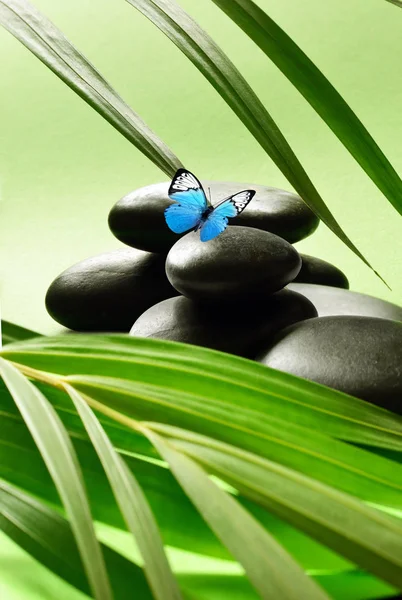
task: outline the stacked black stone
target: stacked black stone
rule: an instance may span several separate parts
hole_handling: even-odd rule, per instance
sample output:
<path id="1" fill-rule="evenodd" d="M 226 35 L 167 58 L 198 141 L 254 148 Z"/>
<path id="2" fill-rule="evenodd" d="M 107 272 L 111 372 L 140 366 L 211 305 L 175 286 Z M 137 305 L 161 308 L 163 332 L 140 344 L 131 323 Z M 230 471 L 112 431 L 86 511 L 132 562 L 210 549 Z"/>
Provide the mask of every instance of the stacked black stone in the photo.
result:
<path id="1" fill-rule="evenodd" d="M 221 235 L 206 243 L 201 242 L 198 234 L 193 232 L 186 235 L 174 244 L 166 258 L 166 274 L 173 287 L 183 295 L 159 303 L 148 310 L 137 320 L 131 330 L 131 335 L 162 338 L 204 346 L 251 358 L 280 330 L 293 323 L 316 316 L 317 312 L 312 303 L 305 297 L 295 292 L 282 289 L 296 277 L 301 267 L 301 258 L 293 246 L 275 234 L 249 227 L 228 227 Z"/>
<path id="2" fill-rule="evenodd" d="M 270 366 L 314 380 L 393 409 L 399 412 L 402 398 L 402 322 L 402 308 L 366 295 L 350 292 L 347 278 L 337 267 L 317 258 L 299 254 L 291 244 L 307 237 L 317 228 L 319 220 L 297 195 L 273 188 L 249 184 L 206 181 L 203 188 L 209 187 L 215 201 L 247 188 L 255 189 L 257 193 L 245 211 L 231 221 L 226 231 L 207 243 L 201 243 L 198 233 L 193 232 L 179 236 L 170 231 L 165 222 L 164 211 L 172 202 L 167 195 L 169 182 L 144 187 L 129 194 L 116 203 L 109 215 L 109 228 L 118 239 L 133 248 L 123 248 L 85 260 L 65 271 L 51 284 L 46 297 L 46 306 L 51 316 L 62 325 L 75 331 L 128 332 L 135 336 L 173 340 L 207 347 L 258 360 Z"/>

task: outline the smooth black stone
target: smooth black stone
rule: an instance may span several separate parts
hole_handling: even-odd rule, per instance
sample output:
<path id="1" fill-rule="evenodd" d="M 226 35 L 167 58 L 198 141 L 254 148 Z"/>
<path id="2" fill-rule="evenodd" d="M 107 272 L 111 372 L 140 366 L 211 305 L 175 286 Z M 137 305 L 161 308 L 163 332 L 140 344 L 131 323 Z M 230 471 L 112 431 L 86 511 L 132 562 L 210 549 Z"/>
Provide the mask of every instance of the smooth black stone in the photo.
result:
<path id="1" fill-rule="evenodd" d="M 243 183 L 211 181 L 202 181 L 207 194 L 210 187 L 213 206 L 225 198 L 244 189 L 255 189 L 257 193 L 245 211 L 238 217 L 230 220 L 230 225 L 253 227 L 274 233 L 293 243 L 305 238 L 318 228 L 319 220 L 298 195 L 282 190 L 265 186 Z M 152 252 L 167 252 L 180 236 L 170 231 L 165 221 L 164 210 L 173 203 L 168 196 L 169 181 L 151 185 L 132 191 L 117 202 L 112 208 L 109 215 L 109 226 L 113 234 L 122 242 L 133 247 Z"/>
<path id="2" fill-rule="evenodd" d="M 173 287 L 185 296 L 197 300 L 220 302 L 251 297 L 264 296 L 277 291 L 295 278 L 301 266 L 301 260 L 296 250 L 287 242 L 278 236 L 257 229 L 242 227 L 228 227 L 224 232 L 208 242 L 201 242 L 198 233 L 192 232 L 180 239 L 171 249 L 166 260 L 166 274 Z"/>
<path id="3" fill-rule="evenodd" d="M 302 261 L 302 266 L 294 282 L 317 284 L 347 289 L 349 288 L 349 283 L 345 274 L 339 269 L 333 265 L 321 259 L 307 255 L 300 254 Z"/>
<path id="4" fill-rule="evenodd" d="M 277 332 L 290 324 L 316 316 L 315 308 L 306 298 L 299 294 L 282 290 L 258 304 L 251 303 L 242 305 L 241 311 L 237 305 L 219 306 L 201 305 L 183 296 L 168 299 L 157 304 L 140 316 L 131 329 L 130 334 L 139 337 L 149 337 L 182 342 L 214 349 L 246 357 L 252 358 Z"/>
<path id="5" fill-rule="evenodd" d="M 398 413 L 402 413 L 402 323 L 378 318 L 350 316 L 333 316 L 312 319 L 292 325 L 279 333 L 268 347 L 258 358 L 259 362 L 269 366 L 331 387 L 368 401 Z"/>
<path id="6" fill-rule="evenodd" d="M 402 308 L 389 302 L 367 295 L 334 287 L 313 284 L 295 283 L 295 281 L 288 285 L 286 289 L 297 292 L 306 296 L 316 306 L 319 316 L 353 315 L 374 317 L 402 321 Z"/>
<path id="7" fill-rule="evenodd" d="M 176 293 L 167 280 L 164 269 L 165 256 L 128 248 L 123 248 L 86 259 L 69 268 L 57 277 L 49 287 L 46 297 L 46 307 L 50 315 L 59 323 L 66 327 L 77 331 L 118 332 L 128 332 L 136 318 L 152 305 Z"/>

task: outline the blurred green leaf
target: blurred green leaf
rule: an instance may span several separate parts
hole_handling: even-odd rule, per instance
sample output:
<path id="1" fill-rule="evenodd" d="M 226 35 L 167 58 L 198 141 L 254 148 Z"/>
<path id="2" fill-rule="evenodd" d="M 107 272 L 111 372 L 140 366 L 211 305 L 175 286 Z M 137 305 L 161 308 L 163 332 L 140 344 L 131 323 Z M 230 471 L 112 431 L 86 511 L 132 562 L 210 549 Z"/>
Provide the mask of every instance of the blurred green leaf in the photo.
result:
<path id="1" fill-rule="evenodd" d="M 401 507 L 402 466 L 332 438 L 333 434 L 351 441 L 380 440 L 380 444 L 400 448 L 402 439 L 402 418 L 367 403 L 322 386 L 273 370 L 254 362 L 202 348 L 192 347 L 190 355 L 186 345 L 156 340 L 136 339 L 129 336 L 85 336 L 81 334 L 54 338 L 41 338 L 25 342 L 19 351 L 16 345 L 6 347 L 2 354 L 19 363 L 24 363 L 41 370 L 63 374 L 82 373 L 64 378 L 76 389 L 121 413 L 142 420 L 158 420 L 214 437 L 279 462 L 366 500 L 395 507 Z M 103 372 L 103 377 L 95 376 L 94 372 Z"/>
<path id="2" fill-rule="evenodd" d="M 157 432 L 169 437 L 169 442 L 177 451 L 185 453 L 213 474 L 221 478 L 249 497 L 327 545 L 334 550 L 338 551 L 361 567 L 402 590 L 402 522 L 366 505 L 352 496 L 325 485 L 312 478 L 251 453 L 206 437 L 160 424 L 149 423 L 145 425 Z"/>
<path id="3" fill-rule="evenodd" d="M 402 8 L 402 1 L 398 0 L 385 0 L 397 6 Z"/>
<path id="4" fill-rule="evenodd" d="M 210 574 L 199 574 L 181 574 L 180 581 L 183 588 L 189 591 L 189 600 L 227 600 L 258 600 L 258 596 L 254 591 L 246 578 L 240 575 Z M 331 596 L 335 600 L 378 600 L 384 596 L 388 596 L 397 590 L 375 578 L 369 574 L 362 571 L 354 570 L 342 573 L 330 572 L 314 575 L 313 577 Z M 196 589 L 196 593 L 190 593 Z"/>
<path id="5" fill-rule="evenodd" d="M 2 341 L 3 345 L 10 343 L 21 341 L 31 338 L 40 336 L 41 334 L 30 330 L 10 322 L 2 320 L 0 326 Z"/>
<path id="6" fill-rule="evenodd" d="M 158 435 L 145 429 L 146 435 L 169 465 L 171 470 L 184 490 L 212 529 L 243 567 L 248 578 L 262 598 L 281 598 L 281 600 L 324 600 L 330 597 L 310 578 L 304 572 L 288 553 L 276 541 L 237 501 L 211 481 L 203 470 L 192 460 L 178 451 Z"/>
<path id="7" fill-rule="evenodd" d="M 85 593 L 91 595 L 90 590 L 79 555 L 75 539 L 69 523 L 66 519 L 47 506 L 7 483 L 0 481 L 0 528 L 16 543 L 54 573 Z M 135 598 L 139 600 L 152 600 L 153 598 L 142 569 L 107 546 L 101 543 L 103 553 L 108 570 L 115 600 L 127 600 L 127 589 L 135 589 Z"/>
<path id="8" fill-rule="evenodd" d="M 86 594 L 90 594 L 89 588 L 78 552 L 75 540 L 68 521 L 44 504 L 5 482 L 0 482 L 0 528 L 16 543 L 38 561 L 60 577 Z M 187 600 L 222 600 L 228 598 L 232 600 L 257 600 L 258 596 L 243 575 L 182 573 L 177 575 Z M 343 572 L 328 571 L 312 576 L 337 600 L 366 600 L 392 593 L 392 588 L 364 572 L 352 570 Z M 108 570 L 115 600 L 127 600 L 127 589 L 135 589 L 137 600 L 151 600 L 152 596 L 141 568 L 106 545 L 102 544 L 102 550 Z"/>
<path id="9" fill-rule="evenodd" d="M 263 419 L 263 425 L 279 420 L 308 428 L 344 440 L 398 451 L 402 450 L 402 417 L 371 404 L 318 384 L 267 367 L 256 362 L 204 348 L 174 342 L 120 335 L 96 335 L 72 334 L 67 336 L 45 337 L 6 347 L 1 354 L 8 359 L 39 370 L 62 375 L 85 374 L 86 385 L 92 389 L 89 376 L 113 378 L 112 384 L 123 389 L 127 382 L 131 382 L 139 394 L 151 392 L 156 396 L 152 404 L 160 411 L 169 409 L 169 394 L 178 404 L 183 397 L 181 411 L 185 412 L 186 403 L 192 401 L 192 412 L 200 410 L 204 419 L 209 411 L 225 423 L 228 415 L 234 419 L 244 411 L 256 420 Z M 138 404 L 135 409 L 140 412 L 143 406 Z M 172 410 L 180 410 L 180 404 Z M 132 415 L 132 402 L 129 406 Z"/>
<path id="10" fill-rule="evenodd" d="M 155 519 L 144 494 L 134 475 L 129 469 L 124 461 L 115 450 L 113 446 L 95 415 L 82 396 L 70 386 L 66 385 L 65 387 L 86 429 L 105 471 L 117 503 L 129 530 L 132 534 L 137 544 L 144 562 L 144 569 L 150 586 L 154 594 L 155 600 L 180 600 L 182 597 L 175 579 L 171 571 Z"/>
<path id="11" fill-rule="evenodd" d="M 398 520 L 360 502 L 359 497 L 384 510 L 388 506 L 400 509 L 401 467 L 397 462 L 345 443 L 336 438 L 396 451 L 401 448 L 402 418 L 384 410 L 330 389 L 234 356 L 177 343 L 119 335 L 73 335 L 44 338 L 9 345 L 0 353 L 43 388 L 70 386 L 84 394 L 102 420 L 106 433 L 119 440 L 117 449 L 137 452 L 138 430 L 152 420 L 154 428 L 174 440 L 175 450 L 186 453 L 221 479 L 234 487 L 233 495 L 240 493 L 239 503 L 269 531 L 274 527 L 273 535 L 287 550 L 296 538 L 291 534 L 297 529 L 396 586 L 401 572 L 398 556 L 402 545 L 402 525 Z M 64 394 L 58 392 L 49 396 L 77 435 L 80 443 L 89 444 L 88 438 L 75 420 L 74 411 L 68 412 Z M 143 442 L 138 461 L 145 463 L 156 456 Z M 3 411 L 10 423 L 15 419 L 4 395 L 0 393 Z M 258 504 L 269 511 L 263 518 L 255 508 Z M 163 473 L 164 465 L 155 462 L 154 467 Z M 289 523 L 288 529 L 280 528 L 283 521 Z M 340 569 L 353 567 L 345 561 Z M 132 457 L 124 457 L 128 465 Z"/>
<path id="12" fill-rule="evenodd" d="M 399 176 L 375 141 L 350 107 L 324 75 L 288 35 L 252 0 L 211 0 L 220 8 L 245 32 L 274 63 L 305 98 L 331 129 L 398 212 L 402 215 L 402 182 Z M 400 2 L 389 0 L 401 6 Z"/>
<path id="13" fill-rule="evenodd" d="M 94 597 L 98 600 L 109 600 L 113 598 L 100 547 L 95 534 L 80 467 L 70 440 L 66 431 L 59 418 L 51 405 L 33 384 L 13 366 L 6 361 L 0 358 L 0 373 L 10 392 L 45 462 L 60 495 L 67 513 L 71 521 L 72 527 Z"/>
<path id="14" fill-rule="evenodd" d="M 121 98 L 95 68 L 65 37 L 55 25 L 26 0 L 0 0 L 0 24 L 21 42 L 65 83 L 82 98 L 167 175 L 172 176 L 176 170 L 182 166 L 180 161 L 164 143 Z"/>
<path id="15" fill-rule="evenodd" d="M 183 492 L 170 472 L 162 463 L 151 462 L 145 457 L 121 454 L 129 468 L 134 473 L 146 495 L 157 520 L 165 544 L 226 560 L 232 557 L 211 531 Z M 61 506 L 56 490 L 40 455 L 25 425 L 20 418 L 5 412 L 4 408 L 8 409 L 0 392 L 0 410 L 2 414 L 2 426 L 0 430 L 0 476 L 29 492 L 49 502 Z M 343 559 L 259 506 L 240 495 L 237 500 L 261 522 L 266 529 L 292 554 L 305 569 L 334 570 L 348 569 L 352 566 Z M 89 440 L 78 439 L 75 431 L 72 440 L 83 472 L 94 519 L 118 528 L 125 528 L 124 522 L 117 507 L 100 463 Z M 125 435 L 127 442 L 130 438 L 130 430 Z"/>
<path id="16" fill-rule="evenodd" d="M 174 0 L 125 0 L 138 10 L 160 29 L 185 55 L 200 71 L 228 104 L 285 176 L 304 201 L 333 232 L 382 279 L 344 232 L 326 205 L 280 130 L 253 90 L 234 65 L 213 40 Z"/>
<path id="17" fill-rule="evenodd" d="M 223 407 L 210 394 L 201 394 L 202 381 L 198 380 L 197 395 L 171 393 L 167 394 L 159 389 L 152 389 L 147 386 L 139 386 L 134 382 L 79 375 L 67 378 L 71 385 L 117 411 L 137 419 L 148 420 L 158 415 L 158 420 L 208 435 L 262 455 L 315 477 L 319 480 L 354 494 L 365 500 L 400 508 L 402 504 L 402 469 L 400 465 L 350 446 L 312 429 L 266 416 L 263 411 L 257 413 L 247 408 L 234 407 L 231 415 L 229 406 Z M 201 410 L 201 398 L 205 398 L 205 407 Z"/>

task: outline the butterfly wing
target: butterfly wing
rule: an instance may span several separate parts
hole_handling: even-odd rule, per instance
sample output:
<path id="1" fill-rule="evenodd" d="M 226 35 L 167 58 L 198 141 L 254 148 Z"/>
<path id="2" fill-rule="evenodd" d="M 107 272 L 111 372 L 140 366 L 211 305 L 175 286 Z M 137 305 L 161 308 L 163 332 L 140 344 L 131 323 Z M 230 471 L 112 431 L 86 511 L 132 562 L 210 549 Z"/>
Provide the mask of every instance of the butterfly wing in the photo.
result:
<path id="1" fill-rule="evenodd" d="M 239 215 L 247 206 L 254 196 L 256 192 L 253 190 L 243 190 L 223 200 L 217 205 L 214 208 L 213 214 L 218 214 L 225 217 L 235 217 Z"/>
<path id="2" fill-rule="evenodd" d="M 228 225 L 228 218 L 238 216 L 246 207 L 256 193 L 254 190 L 244 190 L 220 202 L 209 215 L 201 227 L 200 234 L 201 241 L 209 241 L 224 231 Z"/>
<path id="3" fill-rule="evenodd" d="M 208 241 L 214 238 L 224 231 L 228 224 L 228 219 L 224 216 L 218 215 L 220 214 L 215 215 L 213 210 L 207 218 L 200 228 L 200 238 L 202 242 Z"/>
<path id="4" fill-rule="evenodd" d="M 201 184 L 194 174 L 184 169 L 179 169 L 173 178 L 170 186 L 168 192 L 169 197 L 184 206 L 185 205 L 198 206 L 205 210 L 208 208 L 208 204 L 205 193 Z"/>
<path id="5" fill-rule="evenodd" d="M 203 208 L 196 206 L 175 204 L 168 207 L 164 212 L 167 225 L 174 233 L 183 233 L 186 231 L 193 229 L 199 225 L 203 212 Z"/>
<path id="6" fill-rule="evenodd" d="M 201 220 L 202 214 L 208 207 L 206 196 L 201 184 L 197 178 L 190 172 L 184 169 L 179 169 L 173 178 L 170 186 L 168 192 L 169 197 L 173 200 L 178 203 L 169 207 L 165 211 L 165 219 L 168 226 L 174 233 L 182 233 L 198 226 Z"/>

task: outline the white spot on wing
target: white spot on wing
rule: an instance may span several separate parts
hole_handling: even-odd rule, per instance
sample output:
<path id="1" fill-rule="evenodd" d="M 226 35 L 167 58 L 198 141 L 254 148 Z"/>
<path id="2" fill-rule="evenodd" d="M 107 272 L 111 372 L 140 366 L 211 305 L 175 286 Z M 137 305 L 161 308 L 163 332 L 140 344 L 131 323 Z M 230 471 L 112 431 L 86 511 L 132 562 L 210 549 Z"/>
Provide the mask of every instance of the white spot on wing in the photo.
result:
<path id="1" fill-rule="evenodd" d="M 189 172 L 185 172 L 179 175 L 172 185 L 173 189 L 180 191 L 186 191 L 190 189 L 200 189 L 199 183 L 193 175 Z"/>
<path id="2" fill-rule="evenodd" d="M 234 206 L 236 209 L 238 214 L 243 211 L 250 201 L 252 197 L 252 196 L 249 190 L 244 190 L 234 195 L 230 200 L 230 201 Z"/>

